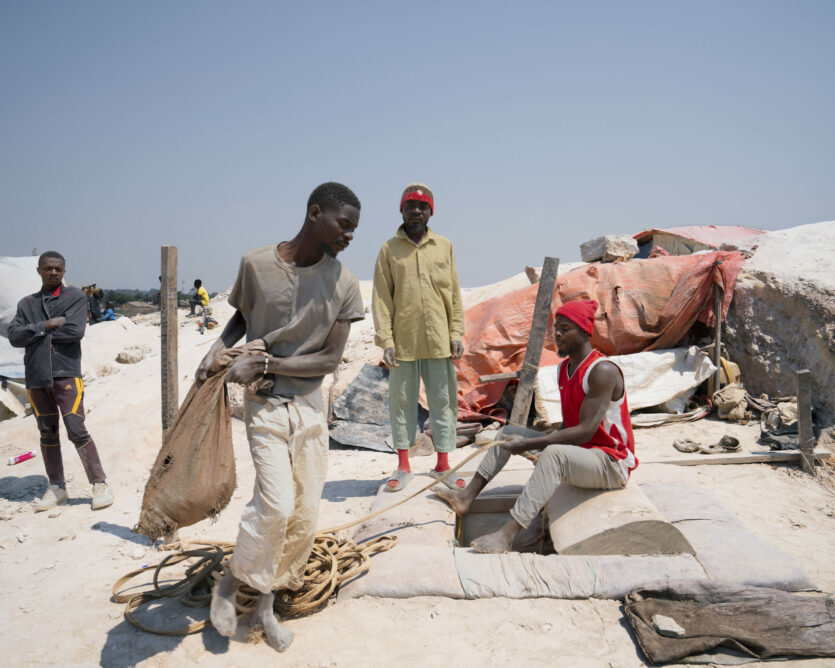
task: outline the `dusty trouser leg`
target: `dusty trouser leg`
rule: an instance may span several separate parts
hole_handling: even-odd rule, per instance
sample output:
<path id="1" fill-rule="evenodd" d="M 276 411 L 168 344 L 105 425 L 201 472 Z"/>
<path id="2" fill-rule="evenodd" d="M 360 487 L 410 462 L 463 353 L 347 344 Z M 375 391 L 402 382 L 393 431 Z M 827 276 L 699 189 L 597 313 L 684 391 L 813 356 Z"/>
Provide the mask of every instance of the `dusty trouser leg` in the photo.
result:
<path id="1" fill-rule="evenodd" d="M 96 446 L 86 428 L 83 401 L 83 381 L 79 378 L 56 379 L 53 387 L 57 405 L 61 411 L 69 439 L 73 442 L 79 455 L 88 480 L 91 484 L 104 482 L 106 479 Z"/>
<path id="2" fill-rule="evenodd" d="M 389 379 L 389 397 L 390 419 L 393 445 L 396 450 L 406 450 L 415 443 L 415 438 L 417 429 L 418 397 L 420 372 L 417 361 L 398 361 L 398 366 L 390 368 Z"/>
<path id="3" fill-rule="evenodd" d="M 313 546 L 317 527 L 318 511 L 327 472 L 328 438 L 327 425 L 323 410 L 307 397 L 297 397 L 288 407 L 291 431 L 289 447 L 295 494 L 295 507 L 288 521 L 284 544 L 277 564 L 273 582 L 273 590 L 284 589 L 297 590 L 302 587 L 304 580 L 304 571 Z"/>
<path id="4" fill-rule="evenodd" d="M 511 517 L 523 528 L 528 527 L 554 493 L 561 482 L 566 482 L 577 487 L 597 489 L 611 489 L 621 487 L 628 481 L 628 473 L 626 467 L 598 448 L 584 448 L 579 446 L 560 444 L 555 444 L 547 447 L 542 453 L 526 486 L 510 512 Z"/>
<path id="5" fill-rule="evenodd" d="M 65 486 L 65 477 L 60 443 L 59 426 L 59 414 L 52 388 L 38 388 L 28 390 L 30 400 L 35 416 L 40 435 L 41 451 L 48 480 L 50 485 Z"/>
<path id="6" fill-rule="evenodd" d="M 315 392 L 309 397 L 298 397 L 289 402 L 247 394 L 245 405 L 248 438 L 256 472 L 254 496 L 244 510 L 235 551 L 230 564 L 230 574 L 262 592 L 257 612 L 271 647 L 280 651 L 288 647 L 293 635 L 271 615 L 272 590 L 281 588 L 298 589 L 303 583 L 303 574 L 315 537 L 319 501 L 324 483 L 328 443 L 327 430 L 321 403 L 321 395 Z"/>
<path id="7" fill-rule="evenodd" d="M 234 577 L 264 594 L 272 592 L 276 564 L 284 543 L 288 520 L 295 508 L 294 485 L 289 452 L 290 428 L 287 404 L 277 399 L 248 394 L 245 398 L 246 429 L 255 470 L 255 481 L 253 495 L 242 514 L 235 550 L 230 562 L 230 571 Z"/>
<path id="8" fill-rule="evenodd" d="M 456 435 L 458 408 L 457 397 L 457 382 L 454 366 L 450 357 L 440 359 L 423 359 L 418 362 L 420 371 L 425 387 L 433 440 L 436 451 L 444 453 L 456 451 Z"/>
<path id="9" fill-rule="evenodd" d="M 494 446 L 483 457 L 477 469 L 477 474 L 481 476 L 484 480 L 489 482 L 507 464 L 511 454 L 500 446 Z"/>

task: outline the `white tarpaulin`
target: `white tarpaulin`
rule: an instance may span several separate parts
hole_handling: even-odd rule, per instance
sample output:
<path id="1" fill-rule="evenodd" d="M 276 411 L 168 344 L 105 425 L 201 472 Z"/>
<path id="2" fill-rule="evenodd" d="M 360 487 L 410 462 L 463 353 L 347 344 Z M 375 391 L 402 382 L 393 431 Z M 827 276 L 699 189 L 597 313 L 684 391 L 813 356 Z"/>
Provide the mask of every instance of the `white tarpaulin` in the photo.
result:
<path id="1" fill-rule="evenodd" d="M 8 343 L 7 336 L 8 325 L 15 316 L 17 304 L 22 298 L 37 291 L 41 286 L 41 281 L 37 271 L 38 256 L 29 256 L 27 257 L 0 257 L 0 338 L 0 375 L 15 378 L 23 378 L 23 350 L 14 348 Z"/>
<path id="2" fill-rule="evenodd" d="M 685 410 L 693 390 L 716 371 L 707 354 L 693 347 L 643 352 L 629 355 L 613 356 L 608 358 L 620 367 L 625 377 L 628 403 L 631 411 L 661 405 L 665 411 L 678 414 Z M 541 367 L 537 375 L 535 387 L 535 404 L 537 416 L 552 424 L 562 422 L 561 404 L 557 378 L 558 366 Z"/>

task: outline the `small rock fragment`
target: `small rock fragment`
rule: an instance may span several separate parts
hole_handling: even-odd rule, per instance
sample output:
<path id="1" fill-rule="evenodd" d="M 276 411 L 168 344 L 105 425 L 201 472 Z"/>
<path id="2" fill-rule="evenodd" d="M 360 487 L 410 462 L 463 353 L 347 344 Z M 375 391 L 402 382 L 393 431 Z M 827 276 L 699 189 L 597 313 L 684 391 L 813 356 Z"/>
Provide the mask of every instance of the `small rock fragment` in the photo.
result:
<path id="1" fill-rule="evenodd" d="M 685 636 L 685 629 L 675 622 L 672 618 L 658 614 L 654 614 L 651 619 L 653 626 L 660 635 L 667 637 L 680 638 Z"/>

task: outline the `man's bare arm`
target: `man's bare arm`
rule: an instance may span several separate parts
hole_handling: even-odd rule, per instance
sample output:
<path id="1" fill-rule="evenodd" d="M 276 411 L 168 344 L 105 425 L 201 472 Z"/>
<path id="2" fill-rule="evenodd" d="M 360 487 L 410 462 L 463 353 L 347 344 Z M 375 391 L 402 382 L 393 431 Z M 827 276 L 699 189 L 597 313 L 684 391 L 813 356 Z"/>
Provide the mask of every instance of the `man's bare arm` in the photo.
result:
<path id="1" fill-rule="evenodd" d="M 603 362 L 595 365 L 589 376 L 589 391 L 583 401 L 580 411 L 579 422 L 576 426 L 562 429 L 532 439 L 516 438 L 510 443 L 503 447 L 515 454 L 531 450 L 541 450 L 552 444 L 564 444 L 581 445 L 589 441 L 602 421 L 611 402 L 613 394 L 620 381 L 620 373 L 613 364 Z"/>
<path id="2" fill-rule="evenodd" d="M 220 350 L 234 346 L 246 333 L 246 323 L 245 319 L 240 311 L 236 310 L 232 317 L 228 322 L 220 336 L 215 342 L 205 356 L 198 367 L 196 374 L 196 379 L 198 383 L 203 383 L 207 378 L 209 369 L 216 353 Z"/>
<path id="3" fill-rule="evenodd" d="M 332 327 L 321 349 L 314 353 L 285 358 L 269 356 L 267 373 L 295 377 L 313 377 L 322 376 L 333 372 L 340 362 L 347 342 L 351 323 L 347 320 L 337 320 Z M 264 374 L 264 359 L 261 355 L 240 356 L 232 365 L 226 377 L 227 381 L 248 384 Z"/>

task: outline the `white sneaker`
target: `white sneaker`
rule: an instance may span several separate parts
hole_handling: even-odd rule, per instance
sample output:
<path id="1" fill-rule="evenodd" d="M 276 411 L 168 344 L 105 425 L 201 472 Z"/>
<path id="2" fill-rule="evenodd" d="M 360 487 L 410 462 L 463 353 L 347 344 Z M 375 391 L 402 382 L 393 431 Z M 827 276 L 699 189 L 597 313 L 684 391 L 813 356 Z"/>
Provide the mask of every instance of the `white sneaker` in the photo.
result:
<path id="1" fill-rule="evenodd" d="M 113 495 L 112 490 L 106 482 L 93 483 L 92 509 L 95 510 L 101 509 L 110 506 L 113 502 Z"/>
<path id="2" fill-rule="evenodd" d="M 57 485 L 49 485 L 42 498 L 37 501 L 35 505 L 35 512 L 40 512 L 45 511 L 60 505 L 66 504 L 68 499 L 67 490 Z"/>

